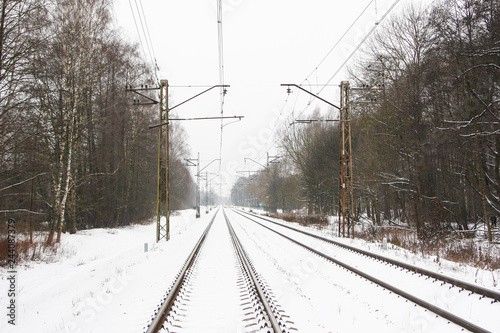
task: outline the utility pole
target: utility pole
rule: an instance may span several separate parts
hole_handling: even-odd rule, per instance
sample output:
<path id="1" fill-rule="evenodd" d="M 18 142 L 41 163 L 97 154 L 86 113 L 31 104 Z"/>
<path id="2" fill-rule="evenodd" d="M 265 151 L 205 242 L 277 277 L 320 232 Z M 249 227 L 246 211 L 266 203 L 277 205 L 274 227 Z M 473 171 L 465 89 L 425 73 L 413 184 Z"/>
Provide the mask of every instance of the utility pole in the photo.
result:
<path id="1" fill-rule="evenodd" d="M 200 213 L 200 172 L 199 168 L 200 164 L 200 154 L 198 151 L 198 155 L 196 159 L 186 159 L 187 163 L 186 165 L 189 166 L 195 166 L 197 167 L 196 178 L 196 185 L 197 183 L 196 192 L 196 218 L 200 218 L 201 214 Z"/>
<path id="2" fill-rule="evenodd" d="M 216 183 L 212 184 L 211 182 L 211 187 L 212 185 L 217 186 L 219 186 L 219 201 L 218 203 L 219 205 L 223 203 L 222 198 L 222 185 L 226 185 L 226 183 Z"/>
<path id="3" fill-rule="evenodd" d="M 205 194 L 206 211 L 207 215 L 209 211 L 210 210 L 208 206 L 212 204 L 212 200 L 210 200 L 210 198 L 212 190 L 212 182 L 214 179 L 219 177 L 219 175 L 213 173 L 205 172 L 205 178 L 206 182 L 205 187 L 206 185 Z M 209 175 L 214 177 L 210 179 L 209 180 Z M 217 159 L 211 162 L 211 163 L 218 160 L 220 159 Z M 200 171 L 200 172 L 207 167 L 209 166 L 207 165 L 206 167 L 201 170 Z M 210 183 L 210 188 L 209 186 Z"/>
<path id="4" fill-rule="evenodd" d="M 196 202 L 196 218 L 200 218 L 201 215 L 200 210 L 200 154 L 198 151 L 197 162 L 197 183 Z"/>
<path id="5" fill-rule="evenodd" d="M 339 150 L 340 156 L 339 160 L 340 164 L 339 177 L 339 201 L 338 205 L 339 217 L 339 230 L 338 235 L 344 237 L 354 237 L 353 206 L 354 208 L 353 192 L 351 142 L 350 93 L 350 86 L 348 81 L 342 81 L 340 87 L 340 107 L 335 105 L 324 99 L 316 95 L 296 84 L 280 84 L 288 87 L 287 92 L 291 93 L 291 86 L 295 87 L 315 97 L 329 105 L 339 110 L 340 134 L 340 145 Z M 297 120 L 296 123 L 306 123 L 308 124 L 319 120 Z"/>
<path id="6" fill-rule="evenodd" d="M 205 210 L 207 215 L 209 211 L 209 207 L 208 204 L 209 206 L 208 194 L 209 196 L 208 191 L 208 173 L 207 171 L 205 177 L 206 182 L 205 193 L 205 197 L 206 208 Z"/>
<path id="7" fill-rule="evenodd" d="M 140 99 L 134 99 L 134 105 L 150 105 L 159 104 L 159 123 L 148 127 L 151 129 L 158 128 L 158 162 L 157 185 L 157 218 L 156 239 L 158 243 L 162 239 L 168 241 L 170 237 L 169 232 L 169 121 L 190 120 L 224 119 L 227 118 L 237 118 L 241 120 L 244 116 L 216 117 L 192 118 L 178 118 L 169 119 L 168 113 L 172 110 L 180 106 L 217 87 L 227 88 L 230 85 L 215 85 L 205 90 L 170 108 L 168 104 L 168 80 L 160 80 L 160 87 L 147 88 L 147 86 L 135 89 L 130 86 L 126 88 L 126 91 L 133 92 L 141 97 Z M 160 90 L 160 100 L 159 102 L 142 93 L 142 91 L 150 91 L 153 90 Z M 161 203 L 165 203 L 165 223 L 162 223 L 161 216 Z M 197 200 L 199 204 L 199 196 Z M 145 102 L 142 100 L 148 100 Z"/>
<path id="8" fill-rule="evenodd" d="M 351 144 L 351 129 L 350 106 L 350 86 L 348 81 L 342 81 L 340 87 L 340 145 L 339 149 L 340 155 L 339 182 L 339 237 L 354 237 L 353 208 L 354 208 L 353 193 L 352 167 Z"/>
<path id="9" fill-rule="evenodd" d="M 196 218 L 198 218 L 201 216 L 200 209 L 200 182 L 201 172 L 214 162 L 216 161 L 220 161 L 220 159 L 215 159 L 213 160 L 200 170 L 200 154 L 198 151 L 198 157 L 195 159 L 186 159 L 187 162 L 187 166 L 196 166 L 197 168 L 196 176 L 197 180 L 196 204 Z M 208 183 L 208 178 L 207 181 Z"/>
<path id="10" fill-rule="evenodd" d="M 162 239 L 169 240 L 169 160 L 169 147 L 168 100 L 168 80 L 160 80 L 160 92 L 159 123 L 163 123 L 166 125 L 159 127 L 158 132 L 158 177 L 157 182 L 158 186 L 157 191 L 157 224 L 156 241 L 158 242 Z M 162 225 L 161 216 L 161 202 L 165 203 L 165 223 Z M 162 142 L 163 136 L 165 137 L 164 142 L 164 148 Z"/>
<path id="11" fill-rule="evenodd" d="M 270 184 L 269 169 L 269 164 L 270 162 L 269 157 L 269 153 L 267 153 L 267 167 L 258 162 L 251 158 L 244 158 L 244 160 L 245 164 L 247 160 L 249 160 L 263 167 L 265 172 L 266 172 L 266 177 Z M 269 191 L 267 191 L 266 199 L 266 203 L 268 214 L 270 214 L 270 202 Z"/>
<path id="12" fill-rule="evenodd" d="M 157 180 L 157 216 L 156 241 L 158 242 L 162 239 L 169 240 L 169 194 L 168 190 L 169 186 L 169 172 L 168 168 L 169 164 L 168 155 L 169 140 L 168 129 L 168 80 L 161 80 L 159 87 L 148 88 L 147 85 L 140 88 L 132 88 L 132 85 L 126 88 L 126 92 L 132 92 L 140 96 L 140 98 L 134 98 L 134 105 L 154 105 L 159 104 L 159 120 L 160 126 L 153 126 L 159 128 L 158 131 Z M 160 90 L 160 102 L 144 94 L 144 91 Z M 165 221 L 163 224 L 161 218 L 161 204 L 165 203 Z"/>

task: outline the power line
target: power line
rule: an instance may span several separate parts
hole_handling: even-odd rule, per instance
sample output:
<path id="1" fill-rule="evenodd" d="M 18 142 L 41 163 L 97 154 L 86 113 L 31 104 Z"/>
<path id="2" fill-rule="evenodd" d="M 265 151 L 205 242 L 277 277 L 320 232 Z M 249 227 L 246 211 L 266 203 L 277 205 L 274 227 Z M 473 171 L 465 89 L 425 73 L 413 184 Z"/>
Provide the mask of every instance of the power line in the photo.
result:
<path id="1" fill-rule="evenodd" d="M 289 99 L 288 95 L 282 107 L 279 115 L 273 127 L 272 132 L 273 134 L 276 130 L 276 128 L 279 121 L 288 102 L 288 97 Z M 264 144 L 257 155 L 257 159 L 259 159 L 262 155 L 270 150 L 274 145 L 274 143 L 267 151 L 263 151 L 265 150 L 267 145 L 273 136 L 269 136 L 269 137 Z"/>
<path id="2" fill-rule="evenodd" d="M 366 41 L 370 37 L 373 32 L 392 10 L 401 0 L 396 0 L 391 6 L 381 18 L 381 19 L 376 21 L 373 27 L 348 57 L 341 65 L 337 70 L 330 78 L 322 87 L 318 92 L 318 96 L 327 86 L 330 86 L 330 83 L 333 79 L 347 63 L 352 57 Z M 326 59 L 337 46 L 343 39 L 352 28 L 371 5 L 375 0 L 371 0 L 345 32 L 329 51 L 326 55 L 308 76 L 304 79 L 300 85 L 307 81 L 310 77 Z M 276 139 L 268 150 L 268 151 L 278 143 L 288 132 L 290 127 L 287 127 L 281 137 Z M 307 107 L 301 112 L 296 116 L 299 117 L 309 108 Z"/>
<path id="3" fill-rule="evenodd" d="M 154 67 L 154 74 L 158 83 L 159 83 L 158 72 L 158 68 L 156 58 L 154 54 L 154 50 L 145 15 L 141 0 L 139 0 L 140 8 L 136 0 L 134 0 L 138 18 L 142 29 L 142 34 L 141 34 L 134 9 L 131 0 L 129 0 L 129 3 L 135 25 L 142 51 L 145 57 L 149 56 L 150 60 Z M 145 43 L 148 50 L 147 54 L 145 49 L 144 44 Z M 142 41 L 144 37 L 144 42 Z"/>
<path id="4" fill-rule="evenodd" d="M 142 40 L 138 25 L 137 26 L 137 21 L 135 16 L 133 7 L 131 1 L 132 0 L 129 0 L 129 3 L 132 14 L 136 29 L 139 39 L 140 44 L 144 55 L 146 55 L 146 54 Z"/>
<path id="5" fill-rule="evenodd" d="M 219 80 L 220 85 L 224 86 L 224 58 L 223 37 L 222 14 L 222 0 L 217 0 L 217 14 L 218 36 L 218 45 L 219 67 Z M 224 100 L 226 91 L 224 87 L 221 87 L 220 95 L 221 103 L 220 107 L 221 109 L 221 124 L 220 128 L 221 132 L 220 134 L 219 157 L 219 175 L 221 172 L 222 156 L 223 138 L 223 134 L 224 120 L 223 116 L 224 110 Z"/>
<path id="6" fill-rule="evenodd" d="M 329 56 L 333 51 L 340 43 L 353 27 L 358 21 L 361 17 L 375 0 L 371 0 L 358 16 L 348 28 L 344 33 L 327 53 L 319 63 L 304 80 L 300 85 L 301 85 L 306 81 L 307 81 L 312 74 L 318 70 L 318 69 Z"/>
<path id="7" fill-rule="evenodd" d="M 300 85 L 304 84 L 318 69 L 330 55 L 337 46 L 342 42 L 345 37 L 349 32 L 355 25 L 375 0 L 371 0 L 365 7 L 357 17 L 343 34 L 332 47 L 322 59 L 319 63 L 302 82 Z M 286 134 L 289 129 L 289 126 L 280 138 L 277 138 L 272 145 L 268 148 L 267 152 L 273 148 L 279 140 L 281 140 Z M 273 127 L 272 133 L 276 131 L 277 121 Z M 306 107 L 298 116 L 302 115 L 308 108 Z M 266 145 L 268 144 L 270 137 L 264 145 L 263 149 L 266 149 Z M 287 98 L 280 114 L 281 115 L 288 99 Z M 297 102 L 297 97 L 294 104 L 294 109 Z M 262 148 L 259 154 L 259 158 L 262 154 Z M 323 86 L 323 88 L 329 85 L 328 83 Z M 288 118 L 294 114 L 292 110 L 292 114 L 287 117 Z M 310 104 L 308 102 L 308 107 Z"/>
<path id="8" fill-rule="evenodd" d="M 391 6 L 384 14 L 379 21 L 377 21 L 370 31 L 367 34 L 363 39 L 351 53 L 347 58 L 339 67 L 337 70 L 330 78 L 326 83 L 318 92 L 318 94 L 322 92 L 325 88 L 333 79 L 347 63 L 352 57 L 366 41 L 376 29 L 379 25 L 388 15 L 392 10 L 400 1 L 401 0 L 395 0 L 393 4 Z"/>
<path id="9" fill-rule="evenodd" d="M 144 36 L 145 43 L 148 50 L 148 53 L 152 61 L 152 54 L 150 49 L 148 40 L 146 34 L 144 26 L 143 20 L 139 6 L 137 0 L 135 0 L 135 3 L 140 24 L 141 24 L 142 32 Z"/>
<path id="10" fill-rule="evenodd" d="M 374 25 L 371 29 L 365 36 L 362 40 L 345 60 L 334 73 L 330 78 L 317 93 L 319 95 L 330 83 L 333 79 L 354 55 L 359 49 L 366 41 L 376 29 L 379 25 L 388 15 L 392 10 L 400 1 L 401 0 L 395 0 L 394 2 L 384 14 L 381 18 L 380 20 L 376 21 Z M 308 109 L 306 108 L 297 116 L 299 117 Z"/>
<path id="11" fill-rule="evenodd" d="M 149 37 L 149 43 L 151 46 L 151 50 L 153 55 L 153 59 L 155 68 L 155 75 L 157 79 L 158 83 L 159 81 L 158 76 L 157 74 L 159 69 L 157 63 L 156 55 L 154 49 L 150 33 L 143 7 L 142 2 L 142 0 L 139 0 L 140 5 L 146 28 L 148 39 Z"/>

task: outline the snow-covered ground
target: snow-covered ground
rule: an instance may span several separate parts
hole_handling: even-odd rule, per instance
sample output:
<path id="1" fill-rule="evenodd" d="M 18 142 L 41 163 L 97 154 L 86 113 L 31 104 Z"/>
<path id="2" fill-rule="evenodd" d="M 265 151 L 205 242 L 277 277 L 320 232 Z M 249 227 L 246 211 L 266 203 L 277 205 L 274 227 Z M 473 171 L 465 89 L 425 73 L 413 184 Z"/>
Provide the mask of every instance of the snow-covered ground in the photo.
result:
<path id="1" fill-rule="evenodd" d="M 113 229 L 97 229 L 80 231 L 74 235 L 63 235 L 61 248 L 56 258 L 51 258 L 52 263 L 31 263 L 26 267 L 18 267 L 17 287 L 18 291 L 16 321 L 15 327 L 7 323 L 7 271 L 2 267 L 0 282 L 0 306 L 5 313 L 0 321 L 0 332 L 141 332 L 145 324 L 144 319 L 149 317 L 170 285 L 194 245 L 205 228 L 213 211 L 197 220 L 193 209 L 171 215 L 171 241 L 155 244 L 156 223 Z M 148 244 L 148 252 L 144 251 L 144 243 Z"/>
<path id="2" fill-rule="evenodd" d="M 444 320 L 390 293 L 382 288 L 377 288 L 371 283 L 296 246 L 290 246 L 291 242 L 271 233 L 256 223 L 233 215 L 247 230 L 247 238 L 254 239 L 254 243 L 270 258 L 274 261 L 274 266 L 286 273 L 275 277 L 274 289 L 280 289 L 287 298 L 303 296 L 292 302 L 285 302 L 285 306 L 291 309 L 291 317 L 299 320 L 306 327 L 301 331 L 308 331 L 312 328 L 320 333 L 324 327 L 333 332 L 357 331 L 420 332 L 454 332 L 460 329 Z M 500 322 L 495 315 L 500 309 L 500 304 L 491 304 L 489 300 L 480 300 L 478 296 L 469 296 L 469 292 L 460 292 L 459 288 L 450 288 L 413 274 L 333 246 L 264 221 L 265 226 L 305 243 L 309 246 L 334 258 L 409 293 L 490 331 L 495 331 Z M 274 272 L 269 267 L 266 272 Z M 256 266 L 264 261 L 259 260 Z M 291 293 L 287 288 L 293 288 Z"/>
<path id="3" fill-rule="evenodd" d="M 266 216 L 262 217 L 278 222 L 282 222 L 294 228 L 307 231 L 321 236 L 334 239 L 339 242 L 365 250 L 403 262 L 427 269 L 472 283 L 480 285 L 500 292 L 500 270 L 492 271 L 478 268 L 465 264 L 458 263 L 450 261 L 431 255 L 427 255 L 417 254 L 405 249 L 389 243 L 387 245 L 387 249 L 384 249 L 382 242 L 368 242 L 362 239 L 342 238 L 336 237 L 337 233 L 336 224 L 328 226 L 327 228 L 307 227 L 298 223 L 288 222 Z M 491 248 L 492 255 L 500 253 L 497 245 L 492 245 L 498 248 Z M 265 215 L 264 211 L 254 209 L 253 213 L 261 215 Z M 484 251 L 489 250 L 484 247 Z M 250 210 L 246 209 L 247 213 Z"/>
<path id="4" fill-rule="evenodd" d="M 18 267 L 16 327 L 7 324 L 7 270 L 2 268 L 0 272 L 0 306 L 5 313 L 0 321 L 0 332 L 142 332 L 145 325 L 179 270 L 216 210 L 196 220 L 194 210 L 186 210 L 171 216 L 171 241 L 155 244 L 155 223 L 115 229 L 99 229 L 80 231 L 75 235 L 63 235 L 61 248 L 53 262 L 30 263 L 27 267 Z M 349 332 L 386 330 L 394 332 L 407 331 L 442 331 L 442 324 L 423 325 L 423 318 L 430 318 L 428 314 L 418 313 L 414 317 L 410 317 L 404 301 L 399 301 L 380 288 L 366 287 L 362 279 L 353 277 L 337 267 L 310 254 L 300 257 L 301 249 L 291 250 L 287 248 L 272 235 L 265 235 L 257 228 L 238 221 L 235 228 L 260 271 L 271 287 L 276 286 L 277 297 L 284 305 L 288 315 L 293 315 L 301 332 Z M 437 262 L 432 258 L 423 258 L 397 248 L 382 249 L 378 244 L 370 244 L 360 240 L 344 240 L 350 244 L 375 251 L 394 258 L 495 289 L 500 276 L 500 272 L 483 271 L 441 260 Z M 145 242 L 149 248 L 148 252 L 143 251 Z M 360 298 L 365 294 L 369 294 L 368 299 Z M 453 331 L 453 326 L 448 326 L 447 331 Z M 228 214 L 235 219 L 237 214 Z"/>

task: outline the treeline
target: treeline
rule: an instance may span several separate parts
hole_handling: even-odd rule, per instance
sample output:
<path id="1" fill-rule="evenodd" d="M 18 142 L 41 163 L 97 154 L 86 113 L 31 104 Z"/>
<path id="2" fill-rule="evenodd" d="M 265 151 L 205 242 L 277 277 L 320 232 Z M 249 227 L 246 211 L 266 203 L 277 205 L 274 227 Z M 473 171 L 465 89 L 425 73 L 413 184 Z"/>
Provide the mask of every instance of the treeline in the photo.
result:
<path id="1" fill-rule="evenodd" d="M 421 238 L 454 229 L 466 230 L 483 224 L 491 241 L 491 230 L 500 211 L 500 2 L 492 0 L 455 0 L 439 2 L 428 8 L 411 6 L 381 25 L 351 70 L 351 86 L 367 88 L 363 91 L 353 92 L 351 105 L 356 221 L 363 215 L 377 224 L 386 222 L 398 224 L 402 223 L 415 229 Z M 338 125 L 316 122 L 309 125 L 294 126 L 285 132 L 282 147 L 292 165 L 286 178 L 298 177 L 297 185 L 292 191 L 296 199 L 305 201 L 297 207 L 308 207 L 318 212 L 330 213 L 337 208 L 338 174 Z"/>
<path id="2" fill-rule="evenodd" d="M 233 204 L 254 207 L 258 206 L 264 207 L 274 214 L 278 209 L 288 212 L 295 210 L 304 210 L 308 215 L 319 214 L 333 215 L 337 210 L 338 186 L 339 154 L 339 127 L 320 116 L 318 109 L 310 116 L 316 120 L 310 124 L 295 124 L 287 127 L 280 133 L 281 145 L 279 163 L 270 163 L 267 168 L 257 174 L 239 178 L 232 190 L 231 197 Z"/>
<path id="3" fill-rule="evenodd" d="M 0 24 L 0 212 L 4 218 L 16 218 L 19 227 L 30 226 L 30 230 L 49 227 L 50 233 L 46 242 L 59 241 L 63 231 L 75 232 L 82 228 L 119 226 L 153 216 L 156 208 L 157 146 L 157 131 L 148 129 L 150 125 L 158 122 L 157 107 L 132 105 L 132 97 L 125 90 L 126 86 L 155 85 L 153 67 L 142 59 L 137 46 L 127 43 L 112 26 L 111 0 L 3 0 Z M 186 167 L 180 162 L 186 154 L 182 127 L 171 128 L 172 156 L 171 176 L 173 180 L 172 209 L 178 209 L 191 205 L 192 180 Z"/>

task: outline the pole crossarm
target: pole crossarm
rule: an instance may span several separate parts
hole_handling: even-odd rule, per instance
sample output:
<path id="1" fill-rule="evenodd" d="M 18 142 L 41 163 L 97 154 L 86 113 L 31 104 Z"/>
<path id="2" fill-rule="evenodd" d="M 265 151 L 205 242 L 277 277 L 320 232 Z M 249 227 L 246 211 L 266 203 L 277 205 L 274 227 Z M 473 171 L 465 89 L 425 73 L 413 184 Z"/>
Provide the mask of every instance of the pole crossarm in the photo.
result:
<path id="1" fill-rule="evenodd" d="M 197 166 L 197 164 L 193 161 L 197 161 L 197 159 L 185 159 L 186 163 L 187 161 L 186 165 L 189 166 Z"/>
<path id="2" fill-rule="evenodd" d="M 148 87 L 147 84 L 144 88 L 144 86 L 140 88 L 132 88 L 132 86 L 130 86 L 124 90 L 127 92 L 130 92 L 145 91 L 159 90 L 162 87 Z"/>
<path id="3" fill-rule="evenodd" d="M 190 118 L 170 118 L 170 121 L 181 120 L 185 121 L 188 120 L 206 120 L 225 119 L 238 119 L 240 120 L 245 117 L 243 116 L 219 116 L 215 117 L 208 117 Z"/>
<path id="4" fill-rule="evenodd" d="M 211 176 L 217 176 L 218 178 L 218 175 L 214 173 L 208 173 L 210 172 L 201 173 L 200 171 L 200 179 L 203 180 L 208 180 L 208 178 L 209 174 Z"/>
<path id="5" fill-rule="evenodd" d="M 160 90 L 161 88 L 162 87 L 158 87 L 148 88 L 146 85 L 146 88 L 133 88 L 130 86 L 124 90 L 127 92 L 133 92 L 138 95 L 150 101 L 151 102 L 139 102 L 134 99 L 134 101 L 133 105 L 155 105 L 159 103 L 160 102 L 140 92 L 141 91 L 145 91 Z"/>
<path id="6" fill-rule="evenodd" d="M 245 163 L 247 161 L 245 160 L 250 160 L 259 165 L 263 167 L 264 168 L 266 168 L 266 166 L 265 166 L 260 163 L 256 161 L 251 158 L 244 158 Z"/>
<path id="7" fill-rule="evenodd" d="M 225 116 L 223 117 L 210 117 L 190 118 L 172 118 L 168 120 L 171 121 L 181 121 L 200 120 L 205 120 L 224 119 L 234 119 L 236 118 L 240 120 L 245 117 L 243 116 Z M 168 122 L 164 122 L 156 125 L 152 125 L 148 127 L 151 129 L 168 125 Z"/>
<path id="8" fill-rule="evenodd" d="M 214 162 L 216 161 L 220 161 L 220 159 L 215 159 L 213 160 L 200 170 L 199 172 L 202 172 L 204 170 L 210 165 Z"/>
<path id="9" fill-rule="evenodd" d="M 282 158 L 279 156 L 272 156 L 268 154 L 270 153 L 267 153 L 267 167 L 271 166 L 269 165 L 274 163 L 276 163 L 274 164 L 279 163 L 278 159 Z"/>
<path id="10" fill-rule="evenodd" d="M 337 119 L 297 119 L 291 124 L 309 124 L 315 122 L 338 122 L 341 120 Z"/>
<path id="11" fill-rule="evenodd" d="M 239 174 L 243 174 L 247 173 L 250 174 L 254 173 L 263 172 L 263 170 L 257 170 L 253 171 L 237 171 L 235 172 Z"/>
<path id="12" fill-rule="evenodd" d="M 231 86 L 229 85 L 215 85 L 197 94 L 182 102 L 170 108 L 169 111 L 170 111 L 188 102 L 205 93 L 215 88 L 219 87 L 226 88 Z"/>
<path id="13" fill-rule="evenodd" d="M 338 106 L 328 101 L 313 93 L 307 90 L 296 84 L 281 84 L 281 86 L 285 86 L 290 87 L 292 86 L 297 88 L 313 96 L 318 99 L 335 108 L 338 110 L 342 109 Z"/>

